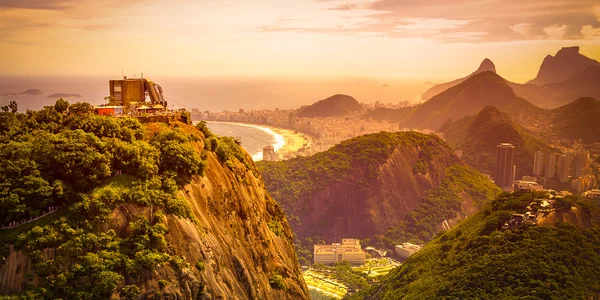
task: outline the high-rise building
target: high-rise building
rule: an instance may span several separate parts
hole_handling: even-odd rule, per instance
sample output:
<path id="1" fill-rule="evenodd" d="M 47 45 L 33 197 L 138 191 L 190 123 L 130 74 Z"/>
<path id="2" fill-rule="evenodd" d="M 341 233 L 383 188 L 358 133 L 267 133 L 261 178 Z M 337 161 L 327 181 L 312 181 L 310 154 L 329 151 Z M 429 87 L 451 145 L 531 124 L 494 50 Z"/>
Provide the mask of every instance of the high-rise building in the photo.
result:
<path id="1" fill-rule="evenodd" d="M 558 163 L 558 178 L 561 183 L 565 183 L 568 182 L 569 178 L 570 170 L 572 159 L 572 154 L 570 153 L 567 153 L 560 155 Z"/>
<path id="2" fill-rule="evenodd" d="M 514 179 L 515 172 L 514 165 L 514 151 L 515 147 L 511 144 L 507 143 L 502 143 L 497 146 L 497 155 L 495 175 L 494 179 L 496 184 L 500 187 L 505 190 L 511 190 Z"/>
<path id="3" fill-rule="evenodd" d="M 555 172 L 556 166 L 555 168 L 556 155 L 554 154 L 547 154 L 546 156 L 545 154 L 544 173 L 544 177 L 547 178 L 553 178 L 555 174 Z"/>
<path id="4" fill-rule="evenodd" d="M 537 176 L 541 176 L 543 172 L 544 162 L 544 155 L 541 151 L 537 151 L 534 155 L 534 161 L 533 170 L 533 174 Z"/>
<path id="5" fill-rule="evenodd" d="M 585 174 L 583 174 L 584 169 L 588 167 L 589 163 L 589 154 L 587 151 L 583 150 L 584 151 L 577 152 L 574 159 L 573 164 L 573 171 L 572 169 L 573 178 L 578 178 Z"/>

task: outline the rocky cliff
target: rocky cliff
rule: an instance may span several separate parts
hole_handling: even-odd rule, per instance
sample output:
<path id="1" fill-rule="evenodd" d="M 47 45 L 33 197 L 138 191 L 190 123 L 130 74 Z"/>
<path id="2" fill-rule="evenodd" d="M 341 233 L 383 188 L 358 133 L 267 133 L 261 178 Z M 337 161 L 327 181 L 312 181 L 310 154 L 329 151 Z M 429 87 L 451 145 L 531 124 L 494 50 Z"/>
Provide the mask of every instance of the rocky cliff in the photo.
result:
<path id="1" fill-rule="evenodd" d="M 391 227 L 401 224 L 407 225 L 406 231 L 414 233 L 419 239 L 426 240 L 442 228 L 442 221 L 471 214 L 495 192 L 496 188 L 481 175 L 465 166 L 445 143 L 438 138 L 413 132 L 393 133 L 382 132 L 358 137 L 344 142 L 325 152 L 309 157 L 274 163 L 262 161 L 259 165 L 269 191 L 282 206 L 290 218 L 295 232 L 300 238 L 318 236 L 328 241 L 335 241 L 346 237 L 365 238 L 384 233 Z"/>
<path id="2" fill-rule="evenodd" d="M 173 190 L 174 197 L 167 203 L 168 188 L 149 189 L 144 184 L 136 183 L 130 175 L 118 175 L 107 178 L 78 202 L 58 210 L 63 217 L 14 229 L 0 231 L 1 237 L 12 244 L 3 254 L 4 261 L 0 261 L 0 296 L 25 293 L 47 297 L 75 294 L 68 286 L 98 295 L 115 298 L 228 299 L 309 299 L 293 246 L 293 235 L 283 211 L 267 193 L 263 183 L 248 155 L 229 141 L 213 136 L 209 138 L 192 126 L 177 122 L 169 125 L 151 123 L 144 126 L 145 140 L 151 140 L 164 131 L 186 137 L 184 142 L 195 150 L 195 155 L 203 161 L 203 174 L 192 176 L 190 181 Z M 92 216 L 81 221 L 77 218 L 82 210 Z M 171 147 L 168 142 L 162 147 Z"/>
<path id="3" fill-rule="evenodd" d="M 571 47 L 563 47 L 557 52 L 555 56 L 549 55 L 546 56 L 543 61 L 536 77 L 528 82 L 531 84 L 542 85 L 564 81 L 583 72 L 587 68 L 591 66 L 600 66 L 600 62 L 580 54 L 578 45 Z M 577 95 L 581 97 L 585 95 Z"/>

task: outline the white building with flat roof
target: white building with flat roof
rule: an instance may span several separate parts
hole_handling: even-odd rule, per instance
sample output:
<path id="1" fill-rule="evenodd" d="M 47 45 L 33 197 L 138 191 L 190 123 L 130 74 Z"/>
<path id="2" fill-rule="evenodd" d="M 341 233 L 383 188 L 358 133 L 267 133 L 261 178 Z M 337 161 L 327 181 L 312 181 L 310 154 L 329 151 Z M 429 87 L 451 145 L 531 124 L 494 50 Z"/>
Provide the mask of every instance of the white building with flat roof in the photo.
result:
<path id="1" fill-rule="evenodd" d="M 314 245 L 314 263 L 331 264 L 342 261 L 347 261 L 352 264 L 364 264 L 366 257 L 366 253 L 362 250 L 359 239 L 342 239 L 342 243 L 335 243 L 328 245 Z"/>
<path id="2" fill-rule="evenodd" d="M 404 258 L 407 258 L 422 249 L 422 246 L 413 244 L 411 243 L 403 243 L 403 244 L 395 246 L 395 250 L 398 255 Z"/>

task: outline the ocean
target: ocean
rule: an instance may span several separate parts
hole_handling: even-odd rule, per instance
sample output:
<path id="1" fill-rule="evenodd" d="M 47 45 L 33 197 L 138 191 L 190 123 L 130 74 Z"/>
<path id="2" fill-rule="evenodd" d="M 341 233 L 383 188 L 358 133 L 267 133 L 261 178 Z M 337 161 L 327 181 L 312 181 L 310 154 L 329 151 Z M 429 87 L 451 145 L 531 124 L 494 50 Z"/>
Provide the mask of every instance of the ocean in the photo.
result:
<path id="1" fill-rule="evenodd" d="M 273 145 L 276 151 L 280 149 L 285 143 L 284 137 L 272 131 L 271 129 L 259 126 L 247 124 L 220 122 L 207 122 L 207 125 L 210 130 L 217 135 L 226 136 L 240 137 L 242 141 L 242 146 L 252 157 L 254 161 L 262 160 L 262 151 L 265 146 L 269 145 Z"/>
<path id="2" fill-rule="evenodd" d="M 236 111 L 240 109 L 295 109 L 339 93 L 351 95 L 363 103 L 387 102 L 395 103 L 416 98 L 429 87 L 418 81 L 403 81 L 364 79 L 301 80 L 297 79 L 205 78 L 178 78 L 151 76 L 150 78 L 162 86 L 170 108 L 188 107 L 211 111 Z M 21 112 L 28 109 L 37 110 L 47 105 L 53 105 L 57 99 L 51 94 L 58 93 L 78 94 L 82 97 L 64 98 L 70 102 L 86 102 L 94 104 L 104 103 L 104 97 L 109 96 L 109 79 L 120 79 L 120 73 L 113 76 L 53 77 L 8 77 L 0 75 L 0 106 L 6 105 L 11 101 L 16 101 Z M 29 89 L 38 89 L 42 91 L 42 95 L 31 95 L 1 96 L 10 93 L 20 93 Z"/>

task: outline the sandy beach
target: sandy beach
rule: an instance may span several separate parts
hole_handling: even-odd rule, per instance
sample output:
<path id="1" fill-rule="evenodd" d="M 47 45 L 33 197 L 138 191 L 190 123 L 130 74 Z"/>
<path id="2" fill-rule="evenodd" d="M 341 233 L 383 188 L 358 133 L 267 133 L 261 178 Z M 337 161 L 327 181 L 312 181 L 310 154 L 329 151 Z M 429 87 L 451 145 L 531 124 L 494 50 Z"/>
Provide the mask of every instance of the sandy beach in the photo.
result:
<path id="1" fill-rule="evenodd" d="M 263 125 L 243 123 L 233 122 L 210 121 L 213 123 L 231 124 L 233 125 L 251 127 L 261 130 L 273 136 L 276 142 L 273 145 L 275 150 L 279 155 L 282 160 L 291 158 L 296 156 L 296 152 L 305 145 L 309 146 L 312 142 L 312 139 L 306 134 L 292 130 Z M 262 151 L 257 153 L 250 153 L 254 161 L 262 160 Z"/>

